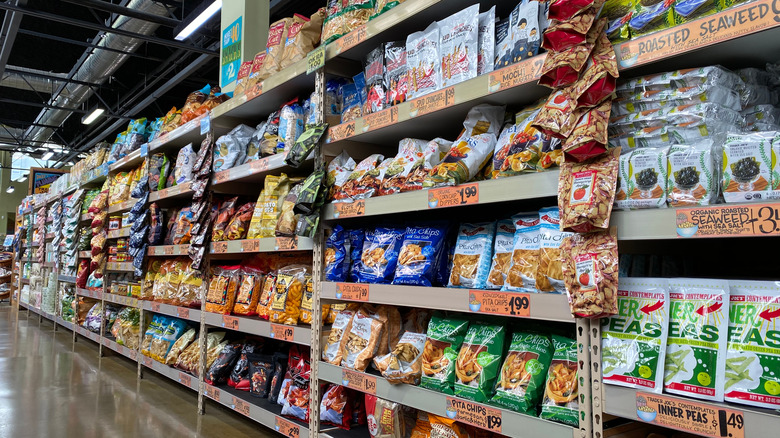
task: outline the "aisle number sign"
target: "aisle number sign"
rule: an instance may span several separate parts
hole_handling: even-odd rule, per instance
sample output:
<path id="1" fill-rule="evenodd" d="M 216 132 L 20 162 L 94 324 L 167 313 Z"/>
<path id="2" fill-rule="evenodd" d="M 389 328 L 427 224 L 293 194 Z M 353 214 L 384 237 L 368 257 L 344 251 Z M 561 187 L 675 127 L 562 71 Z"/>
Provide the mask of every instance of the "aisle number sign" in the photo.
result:
<path id="1" fill-rule="evenodd" d="M 233 23 L 223 30 L 221 44 L 221 79 L 220 83 L 223 88 L 229 84 L 233 83 L 237 79 L 237 75 L 241 62 L 241 53 L 242 17 L 238 17 Z"/>
<path id="2" fill-rule="evenodd" d="M 706 207 L 678 209 L 675 214 L 674 223 L 678 237 L 692 237 L 773 236 L 780 235 L 780 204 L 747 204 L 745 205 L 726 205 Z"/>
<path id="3" fill-rule="evenodd" d="M 703 436 L 715 438 L 725 437 L 732 438 L 744 438 L 744 417 L 741 411 L 698 403 L 691 400 L 683 400 L 656 394 L 637 392 L 636 397 L 636 407 L 637 419 L 650 423 Z"/>

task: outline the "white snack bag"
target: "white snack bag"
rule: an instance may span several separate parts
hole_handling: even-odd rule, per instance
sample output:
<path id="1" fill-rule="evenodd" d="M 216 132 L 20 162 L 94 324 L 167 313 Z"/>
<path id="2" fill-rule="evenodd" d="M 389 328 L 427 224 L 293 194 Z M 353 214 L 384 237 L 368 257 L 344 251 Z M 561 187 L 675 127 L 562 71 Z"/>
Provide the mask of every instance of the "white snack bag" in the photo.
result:
<path id="1" fill-rule="evenodd" d="M 602 331 L 602 369 L 604 383 L 639 389 L 661 394 L 663 387 L 664 368 L 669 317 L 669 295 L 668 280 L 661 278 L 620 278 L 618 288 L 618 314 L 601 320 Z"/>
<path id="2" fill-rule="evenodd" d="M 460 224 L 454 252 L 448 287 L 453 287 L 477 289 L 484 289 L 491 265 L 495 226 L 494 222 L 472 224 L 468 223 Z"/>
<path id="3" fill-rule="evenodd" d="M 751 133 L 729 132 L 723 147 L 723 165 L 722 190 L 725 202 L 745 202 L 766 200 L 770 193 L 772 178 L 772 142 L 777 133 L 773 131 Z"/>
<path id="4" fill-rule="evenodd" d="M 413 33 L 408 36 L 406 40 L 408 87 L 408 100 L 438 90 L 441 86 L 441 68 L 439 52 L 439 27 L 437 22 L 434 22 L 423 31 Z"/>
<path id="5" fill-rule="evenodd" d="M 477 71 L 477 75 L 481 75 L 493 71 L 494 67 L 495 40 L 495 5 L 485 12 L 478 15 L 478 48 Z"/>
<path id="6" fill-rule="evenodd" d="M 670 314 L 665 364 L 664 385 L 664 392 L 700 399 L 722 402 L 724 398 L 725 370 L 729 315 L 729 283 L 725 280 L 716 280 L 681 278 L 670 280 Z"/>
<path id="7" fill-rule="evenodd" d="M 716 158 L 719 154 L 710 140 L 689 145 L 672 145 L 669 149 L 667 156 L 667 202 L 670 207 L 709 205 L 715 202 L 718 192 L 718 181 L 719 170 Z"/>
<path id="8" fill-rule="evenodd" d="M 181 149 L 178 154 L 174 171 L 174 175 L 177 185 L 186 182 L 192 181 L 192 170 L 196 156 L 191 143 Z"/>
<path id="9" fill-rule="evenodd" d="M 666 207 L 667 193 L 667 155 L 669 148 L 639 148 L 621 156 L 619 160 L 619 186 L 615 198 L 615 203 L 618 208 L 627 209 L 652 208 L 661 208 Z"/>
<path id="10" fill-rule="evenodd" d="M 541 232 L 539 212 L 531 213 L 522 213 L 512 216 L 515 227 L 511 264 L 507 274 L 506 281 L 501 290 L 508 291 L 536 292 L 536 277 L 539 260 Z"/>
<path id="11" fill-rule="evenodd" d="M 475 4 L 440 21 L 439 26 L 440 41 L 439 48 L 441 63 L 442 88 L 459 83 L 477 76 L 477 64 L 479 48 L 478 39 L 479 17 L 479 4 Z"/>
<path id="12" fill-rule="evenodd" d="M 505 282 L 507 273 L 511 264 L 511 259 L 513 251 L 515 228 L 513 221 L 509 219 L 498 221 L 495 235 L 493 257 L 491 268 L 486 284 L 486 289 L 501 289 Z"/>
<path id="13" fill-rule="evenodd" d="M 780 361 L 780 333 L 774 323 L 780 312 L 780 282 L 764 281 L 729 281 L 730 287 L 729 337 L 726 357 L 725 380 L 725 401 L 773 409 L 780 409 L 780 373 L 777 365 Z"/>

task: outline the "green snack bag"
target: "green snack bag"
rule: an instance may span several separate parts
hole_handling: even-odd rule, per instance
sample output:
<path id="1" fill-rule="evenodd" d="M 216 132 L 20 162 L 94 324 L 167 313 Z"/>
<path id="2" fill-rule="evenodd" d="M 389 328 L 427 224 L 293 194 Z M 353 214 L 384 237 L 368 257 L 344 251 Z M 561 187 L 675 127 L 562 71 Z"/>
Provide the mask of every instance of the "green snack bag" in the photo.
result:
<path id="1" fill-rule="evenodd" d="M 496 386 L 496 393 L 491 402 L 500 406 L 516 411 L 536 416 L 536 407 L 540 402 L 543 391 L 548 369 L 550 365 L 554 351 L 552 342 L 549 336 L 531 332 L 515 332 L 512 336 L 509 351 L 504 361 Z"/>
<path id="2" fill-rule="evenodd" d="M 575 340 L 564 336 L 552 335 L 552 341 L 555 349 L 545 384 L 545 391 L 541 409 L 541 418 L 555 421 L 577 427 L 579 424 L 578 420 L 579 412 L 577 372 L 577 345 Z"/>
<path id="3" fill-rule="evenodd" d="M 485 402 L 492 397 L 494 390 L 504 346 L 505 330 L 504 326 L 477 323 L 470 326 L 459 352 L 455 366 L 455 393 L 458 397 L 479 402 Z"/>
<path id="4" fill-rule="evenodd" d="M 618 286 L 618 314 L 601 320 L 603 383 L 634 388 L 661 394 L 663 387 L 663 374 L 666 351 L 666 343 L 669 318 L 669 295 L 668 280 L 657 278 L 629 278 L 621 277 Z"/>
<path id="5" fill-rule="evenodd" d="M 726 357 L 729 303 L 729 283 L 725 280 L 687 279 L 670 279 L 670 316 L 665 364 L 664 390 L 669 393 L 722 402 L 724 398 L 724 380 Z"/>
<path id="6" fill-rule="evenodd" d="M 455 366 L 458 350 L 461 346 L 469 326 L 468 322 L 464 319 L 447 317 L 437 314 L 432 317 L 428 325 L 427 338 L 424 348 L 422 359 L 422 373 L 420 386 L 429 389 L 453 395 L 453 384 L 455 380 Z"/>
<path id="7" fill-rule="evenodd" d="M 288 152 L 285 158 L 285 163 L 295 168 L 299 167 L 307 158 L 319 142 L 320 139 L 326 130 L 328 125 L 327 123 L 311 126 L 299 136 Z"/>
<path id="8" fill-rule="evenodd" d="M 780 282 L 768 281 L 730 281 L 729 331 L 727 356 L 725 364 L 725 401 L 773 409 L 780 409 L 780 373 L 777 372 L 780 361 L 780 328 L 776 325 L 780 318 Z"/>

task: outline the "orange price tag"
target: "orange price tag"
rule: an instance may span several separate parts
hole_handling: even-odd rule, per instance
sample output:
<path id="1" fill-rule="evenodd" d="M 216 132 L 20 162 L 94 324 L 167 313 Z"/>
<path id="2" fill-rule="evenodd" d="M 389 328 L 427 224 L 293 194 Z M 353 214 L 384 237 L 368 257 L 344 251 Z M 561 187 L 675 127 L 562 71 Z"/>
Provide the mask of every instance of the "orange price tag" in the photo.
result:
<path id="1" fill-rule="evenodd" d="M 267 170 L 269 166 L 269 158 L 260 158 L 262 159 L 255 160 L 250 162 L 250 169 L 252 173 L 257 173 L 262 172 Z"/>
<path id="2" fill-rule="evenodd" d="M 109 347 L 110 343 L 110 340 L 107 338 L 103 338 L 103 344 L 104 346 Z"/>
<path id="3" fill-rule="evenodd" d="M 376 394 L 376 387 L 377 381 L 376 377 L 355 371 L 352 370 L 342 369 L 342 385 L 365 393 Z"/>
<path id="4" fill-rule="evenodd" d="M 744 438 L 744 419 L 742 411 L 698 403 L 688 399 L 683 400 L 667 396 L 640 392 L 636 392 L 636 399 L 637 419 L 670 428 L 708 437 L 718 438 L 722 437 L 737 438 Z"/>
<path id="5" fill-rule="evenodd" d="M 334 208 L 334 218 L 346 218 L 350 217 L 363 216 L 365 213 L 365 200 L 357 200 L 350 203 L 337 203 L 333 204 Z"/>
<path id="6" fill-rule="evenodd" d="M 210 385 L 206 385 L 205 391 L 205 395 L 215 401 L 219 402 L 220 398 L 220 391 L 219 389 L 215 387 Z"/>
<path id="7" fill-rule="evenodd" d="M 259 82 L 251 88 L 245 93 L 248 101 L 249 100 L 254 99 L 262 94 L 262 82 Z"/>
<path id="8" fill-rule="evenodd" d="M 189 310 L 188 308 L 178 307 L 177 310 L 177 316 L 184 319 L 189 319 Z"/>
<path id="9" fill-rule="evenodd" d="M 152 302 L 151 305 L 151 310 L 154 312 L 159 312 L 160 310 L 160 303 L 154 302 Z"/>
<path id="10" fill-rule="evenodd" d="M 214 179 L 215 177 L 215 182 L 218 184 L 226 182 L 230 177 L 230 169 L 226 170 L 224 170 L 216 173 Z"/>
<path id="11" fill-rule="evenodd" d="M 166 255 L 173 255 L 174 253 L 174 246 L 170 245 L 163 247 L 163 253 Z"/>
<path id="12" fill-rule="evenodd" d="M 328 135 L 326 141 L 327 143 L 331 143 L 351 137 L 355 134 L 355 121 L 350 121 L 352 122 L 343 123 L 332 127 L 328 129 Z"/>
<path id="13" fill-rule="evenodd" d="M 385 127 L 397 122 L 398 118 L 398 106 L 392 106 L 390 108 L 364 116 L 363 121 L 362 131 L 365 132 Z"/>
<path id="14" fill-rule="evenodd" d="M 757 204 L 753 205 L 715 206 L 709 207 L 678 209 L 675 218 L 675 225 L 678 237 L 715 237 L 738 236 L 773 236 L 780 235 L 780 204 Z"/>
<path id="15" fill-rule="evenodd" d="M 255 252 L 259 251 L 259 240 L 255 239 L 251 239 L 249 240 L 243 240 L 241 243 L 241 251 L 244 252 Z"/>
<path id="16" fill-rule="evenodd" d="M 289 421 L 277 416 L 275 420 L 275 430 L 280 433 L 284 436 L 291 438 L 299 438 L 300 431 L 299 430 L 299 426 Z"/>
<path id="17" fill-rule="evenodd" d="M 362 25 L 337 40 L 336 43 L 340 54 L 347 50 L 359 44 L 365 40 L 367 35 L 366 29 L 365 25 Z"/>
<path id="18" fill-rule="evenodd" d="M 238 330 L 239 325 L 239 321 L 238 318 L 230 316 L 224 315 L 222 318 L 222 327 L 234 330 Z"/>
<path id="19" fill-rule="evenodd" d="M 227 251 L 228 245 L 227 247 L 227 242 L 214 242 L 212 245 L 212 252 L 215 253 L 226 253 Z"/>
<path id="20" fill-rule="evenodd" d="M 369 284 L 345 283 L 336 283 L 336 298 L 346 300 L 367 302 L 369 298 Z"/>
<path id="21" fill-rule="evenodd" d="M 120 354 L 124 355 L 128 355 L 127 354 L 124 350 L 125 350 L 125 347 L 123 345 L 119 344 L 117 344 L 117 350 Z"/>
<path id="22" fill-rule="evenodd" d="M 293 341 L 294 335 L 294 327 L 292 326 L 283 325 L 271 323 L 270 332 L 270 337 L 277 340 L 288 341 Z"/>
<path id="23" fill-rule="evenodd" d="M 285 250 L 297 250 L 297 238 L 291 237 L 276 237 L 275 245 L 275 249 L 284 251 Z"/>
<path id="24" fill-rule="evenodd" d="M 179 375 L 179 379 L 178 379 L 180 383 L 188 387 L 191 387 L 192 380 L 190 375 L 186 373 L 180 371 Z"/>
<path id="25" fill-rule="evenodd" d="M 526 293 L 517 293 L 494 291 L 474 290 L 470 290 L 468 296 L 468 307 L 470 311 L 474 312 L 519 317 L 526 317 L 530 316 L 530 295 Z"/>
<path id="26" fill-rule="evenodd" d="M 248 403 L 240 398 L 233 396 L 232 399 L 232 408 L 236 411 L 246 416 L 250 416 L 250 407 Z"/>
<path id="27" fill-rule="evenodd" d="M 151 368 L 153 365 L 153 359 L 147 356 L 144 356 L 143 361 L 144 365 Z"/>
<path id="28" fill-rule="evenodd" d="M 500 410 L 481 404 L 465 400 L 452 397 L 446 397 L 446 412 L 448 417 L 486 430 L 498 433 L 502 433 L 502 414 Z"/>
<path id="29" fill-rule="evenodd" d="M 428 190 L 428 205 L 429 209 L 450 207 L 463 205 L 476 204 L 479 202 L 479 183 L 472 183 L 449 187 L 445 187 Z"/>
<path id="30" fill-rule="evenodd" d="M 491 72 L 489 76 L 488 88 L 488 92 L 493 93 L 533 82 L 539 79 L 546 55 L 542 54 Z"/>
<path id="31" fill-rule="evenodd" d="M 157 196 L 158 199 L 163 199 L 169 196 L 169 193 L 170 189 L 164 189 L 158 191 Z"/>
<path id="32" fill-rule="evenodd" d="M 410 105 L 410 117 L 416 117 L 431 113 L 453 105 L 455 100 L 454 87 L 450 87 L 428 94 L 413 100 Z"/>

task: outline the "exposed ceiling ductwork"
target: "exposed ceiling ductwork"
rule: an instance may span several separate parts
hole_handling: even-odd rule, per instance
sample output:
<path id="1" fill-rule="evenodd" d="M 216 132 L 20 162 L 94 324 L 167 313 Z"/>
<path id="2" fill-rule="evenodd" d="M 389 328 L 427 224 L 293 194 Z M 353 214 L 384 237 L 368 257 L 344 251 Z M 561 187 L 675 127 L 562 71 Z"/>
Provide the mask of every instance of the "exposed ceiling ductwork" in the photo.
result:
<path id="1" fill-rule="evenodd" d="M 0 79 L 0 87 L 7 87 L 38 92 L 40 93 L 53 94 L 67 81 L 68 75 L 64 73 L 53 73 L 22 67 L 10 66 L 7 68 L 14 71 L 5 71 Z M 61 92 L 64 96 L 68 95 L 69 90 L 65 87 Z M 61 81 L 56 79 L 50 79 L 43 76 L 52 77 L 58 77 L 62 79 Z"/>

